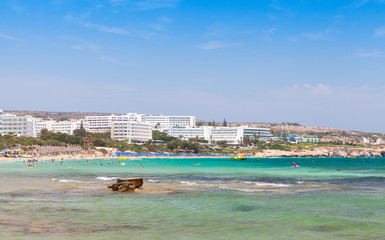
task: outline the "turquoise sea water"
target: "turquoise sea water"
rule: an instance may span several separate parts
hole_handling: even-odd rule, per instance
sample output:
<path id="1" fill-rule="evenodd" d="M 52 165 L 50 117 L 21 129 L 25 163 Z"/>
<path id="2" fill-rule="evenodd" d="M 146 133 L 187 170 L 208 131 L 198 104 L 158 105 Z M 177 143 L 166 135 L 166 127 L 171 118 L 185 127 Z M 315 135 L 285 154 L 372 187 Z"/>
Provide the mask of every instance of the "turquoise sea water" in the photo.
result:
<path id="1" fill-rule="evenodd" d="M 105 160 L 90 160 L 87 166 L 87 160 L 66 160 L 61 163 L 42 162 L 36 163 L 36 168 L 27 168 L 27 164 L 22 162 L 8 162 L 0 163 L 0 239 L 208 239 L 385 239 L 385 158 L 380 158 L 261 158 L 242 161 L 235 161 L 228 159 L 144 159 L 139 161 Z M 105 187 L 120 178 L 141 177 L 145 179 L 144 186 L 133 193 L 123 193 L 113 192 Z M 293 162 L 299 163 L 301 168 L 291 168 Z"/>

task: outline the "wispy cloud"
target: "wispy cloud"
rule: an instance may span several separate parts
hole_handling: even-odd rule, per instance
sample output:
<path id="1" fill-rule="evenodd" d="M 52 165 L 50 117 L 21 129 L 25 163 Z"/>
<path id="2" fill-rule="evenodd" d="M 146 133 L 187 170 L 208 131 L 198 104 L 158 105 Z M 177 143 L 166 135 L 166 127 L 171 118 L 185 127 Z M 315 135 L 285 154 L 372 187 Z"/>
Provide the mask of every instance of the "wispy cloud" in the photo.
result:
<path id="1" fill-rule="evenodd" d="M 333 18 L 334 24 L 338 24 L 342 22 L 344 18 L 344 15 L 337 15 L 333 16 Z"/>
<path id="2" fill-rule="evenodd" d="M 102 56 L 101 55 L 100 60 L 111 63 L 117 65 L 119 65 L 125 67 L 130 67 L 131 65 L 127 63 L 121 61 L 113 57 L 109 56 Z"/>
<path id="3" fill-rule="evenodd" d="M 238 43 L 227 43 L 220 41 L 212 41 L 210 42 L 204 43 L 197 46 L 196 47 L 203 50 L 212 50 L 216 49 L 232 47 L 239 46 L 242 44 Z"/>
<path id="4" fill-rule="evenodd" d="M 355 52 L 355 55 L 362 57 L 384 57 L 384 53 L 381 51 L 376 49 L 372 50 L 364 50 L 360 49 Z"/>
<path id="5" fill-rule="evenodd" d="M 321 83 L 314 85 L 313 85 L 309 83 L 301 85 L 294 84 L 293 86 L 284 88 L 285 89 L 277 90 L 281 96 L 289 96 L 295 93 L 301 95 L 305 95 L 303 94 L 314 96 L 323 96 L 331 93 L 331 89 L 328 85 Z"/>
<path id="6" fill-rule="evenodd" d="M 85 40 L 77 37 L 69 36 L 61 36 L 63 37 L 59 37 L 59 39 L 69 42 L 70 48 L 77 50 L 88 50 L 93 52 L 97 52 L 100 50 L 100 46 L 98 46 L 98 45 Z"/>
<path id="7" fill-rule="evenodd" d="M 347 7 L 352 8 L 359 8 L 365 5 L 371 1 L 369 0 L 356 0 L 354 1 Z"/>
<path id="8" fill-rule="evenodd" d="M 355 9 L 363 7 L 369 4 L 385 4 L 385 1 L 383 0 L 353 0 L 352 3 L 346 6 L 341 7 L 343 8 L 350 9 Z"/>
<path id="9" fill-rule="evenodd" d="M 146 25 L 151 29 L 160 32 L 167 32 L 168 30 L 167 28 L 169 24 L 173 22 L 173 20 L 172 19 L 165 16 L 161 16 L 156 22 L 148 24 Z"/>
<path id="10" fill-rule="evenodd" d="M 0 37 L 1 39 L 14 40 L 19 40 L 19 39 L 10 35 L 2 33 L 0 33 Z"/>
<path id="11" fill-rule="evenodd" d="M 276 33 L 277 28 L 271 28 L 267 29 L 263 31 L 262 31 L 264 35 L 263 36 L 263 40 L 268 42 L 272 40 L 272 36 L 274 33 L 275 31 Z"/>
<path id="12" fill-rule="evenodd" d="M 374 31 L 374 36 L 378 37 L 381 36 L 385 36 L 385 27 L 379 27 L 381 28 L 376 28 Z"/>
<path id="13" fill-rule="evenodd" d="M 226 24 L 218 23 L 217 23 L 210 27 L 209 26 L 209 31 L 205 34 L 208 36 L 219 36 L 238 35 L 245 35 L 252 34 L 257 32 L 257 29 L 253 28 L 245 29 L 240 29 L 243 27 L 235 26 L 230 26 Z"/>
<path id="14" fill-rule="evenodd" d="M 309 39 L 316 40 L 331 40 L 330 34 L 334 31 L 335 31 L 335 28 L 330 27 L 332 28 L 327 28 L 326 30 L 319 32 L 306 33 L 302 33 L 302 36 Z"/>
<path id="15" fill-rule="evenodd" d="M 69 22 L 73 22 L 81 26 L 92 29 L 96 29 L 97 31 L 114 34 L 119 35 L 125 35 L 143 38 L 144 39 L 150 39 L 154 37 L 163 37 L 163 34 L 159 32 L 166 32 L 167 30 L 166 26 L 173 20 L 164 16 L 159 18 L 157 22 L 148 24 L 143 26 L 142 28 L 128 29 L 100 24 L 93 23 L 89 20 L 90 16 L 89 11 L 79 16 L 67 15 L 63 18 Z"/>
<path id="16" fill-rule="evenodd" d="M 103 32 L 115 34 L 121 34 L 123 35 L 128 34 L 127 30 L 120 28 L 102 25 L 101 24 L 97 24 L 87 21 L 84 20 L 85 16 L 76 17 L 72 15 L 67 15 L 63 18 L 67 21 L 72 22 L 70 21 L 75 22 L 87 28 L 93 28 L 101 32 Z"/>
<path id="17" fill-rule="evenodd" d="M 113 6 L 127 6 L 135 10 L 141 10 L 143 11 L 148 10 L 152 10 L 162 8 L 175 8 L 179 4 L 180 0 L 142 0 L 138 1 L 124 0 L 110 0 L 110 4 Z"/>
<path id="18" fill-rule="evenodd" d="M 115 27 L 111 27 L 102 25 L 96 24 L 89 22 L 85 22 L 81 24 L 88 28 L 94 28 L 98 30 L 98 31 L 115 34 L 122 34 L 124 35 L 129 33 L 124 29 Z"/>
<path id="19" fill-rule="evenodd" d="M 277 0 L 273 0 L 271 4 L 270 5 L 271 7 L 277 10 L 284 10 L 284 9 Z"/>
<path id="20" fill-rule="evenodd" d="M 286 37 L 285 38 L 285 39 L 291 42 L 296 43 L 300 43 L 301 42 L 298 37 L 294 36 L 288 36 Z"/>

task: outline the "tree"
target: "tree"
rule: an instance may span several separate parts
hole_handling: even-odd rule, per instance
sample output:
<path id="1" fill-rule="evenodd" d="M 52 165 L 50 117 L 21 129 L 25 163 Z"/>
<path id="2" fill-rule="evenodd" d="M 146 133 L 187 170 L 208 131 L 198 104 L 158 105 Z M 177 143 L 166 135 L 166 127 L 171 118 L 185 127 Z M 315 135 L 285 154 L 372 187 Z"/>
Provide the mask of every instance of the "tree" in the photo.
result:
<path id="1" fill-rule="evenodd" d="M 81 139 L 82 144 L 89 146 L 94 142 L 94 138 L 90 135 L 86 136 Z"/>
<path id="2" fill-rule="evenodd" d="M 243 136 L 243 144 L 246 146 L 252 145 L 250 144 L 252 143 L 251 140 L 249 136 Z"/>
<path id="3" fill-rule="evenodd" d="M 223 140 L 222 141 L 218 141 L 217 143 L 222 149 L 223 151 L 223 147 L 224 148 L 228 145 L 227 142 L 228 141 Z"/>
<path id="4" fill-rule="evenodd" d="M 82 122 L 79 129 L 75 129 L 73 133 L 74 136 L 78 136 L 85 137 L 87 134 L 87 132 L 84 128 Z"/>
<path id="5" fill-rule="evenodd" d="M 178 148 L 178 143 L 174 140 L 172 141 L 167 144 L 167 148 L 171 150 L 173 150 L 177 148 Z"/>
<path id="6" fill-rule="evenodd" d="M 43 136 L 50 134 L 49 133 L 48 129 L 45 128 L 40 131 L 40 135 Z"/>
<path id="7" fill-rule="evenodd" d="M 227 126 L 227 122 L 225 118 L 224 117 L 223 126 Z"/>
<path id="8" fill-rule="evenodd" d="M 168 134 L 155 130 L 154 132 L 153 130 L 152 138 L 154 141 L 159 140 L 166 142 L 169 142 L 174 140 L 178 138 L 170 136 Z"/>

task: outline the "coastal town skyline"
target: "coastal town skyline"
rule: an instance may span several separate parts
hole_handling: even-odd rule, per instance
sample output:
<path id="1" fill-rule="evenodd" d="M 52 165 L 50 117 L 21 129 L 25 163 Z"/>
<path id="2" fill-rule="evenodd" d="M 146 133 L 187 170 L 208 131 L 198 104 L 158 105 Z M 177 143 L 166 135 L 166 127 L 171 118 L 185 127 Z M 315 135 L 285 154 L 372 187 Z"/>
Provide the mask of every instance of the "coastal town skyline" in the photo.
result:
<path id="1" fill-rule="evenodd" d="M 35 2 L 6 0 L 0 2 L 0 13 L 3 19 L 0 29 L 1 57 L 0 82 L 6 86 L 18 86 L 13 90 L 4 90 L 0 96 L 1 108 L 16 110 L 123 112 L 140 112 L 170 115 L 195 115 L 198 119 L 221 122 L 224 118 L 233 122 L 296 122 L 309 126 L 318 126 L 370 132 L 385 132 L 383 121 L 385 116 L 384 53 L 385 26 L 382 12 L 385 8 L 384 1 L 302 1 L 295 3 L 280 1 L 246 1 L 241 3 L 232 1 L 147 0 L 137 1 L 114 0 L 106 1 L 41 1 Z"/>
<path id="2" fill-rule="evenodd" d="M 167 114 L 159 113 L 161 114 L 149 113 L 145 113 L 141 112 L 137 113 L 129 112 L 125 113 L 90 112 L 79 112 L 81 111 L 73 112 L 47 111 L 23 110 L 6 110 L 0 109 L 0 114 L 8 114 L 20 116 L 29 116 L 33 117 L 37 119 L 46 119 L 50 121 L 60 122 L 63 121 L 74 121 L 81 120 L 88 116 L 121 116 L 135 114 L 151 116 L 162 116 L 167 117 Z M 195 121 L 215 126 L 231 125 L 235 126 L 246 125 L 252 125 L 264 128 L 277 125 L 288 126 L 303 127 L 304 129 L 299 131 L 313 131 L 316 129 L 324 131 L 328 129 L 332 130 L 354 132 L 360 132 L 364 133 L 366 132 L 354 129 L 340 129 L 333 127 L 314 126 L 308 125 L 304 125 L 299 122 L 289 122 L 285 121 L 277 122 L 267 122 L 249 121 L 237 122 L 230 119 L 223 118 L 223 120 L 209 120 L 196 118 L 196 116 L 191 116 L 191 114 L 187 114 L 183 116 L 194 117 Z M 372 132 L 368 131 L 366 133 L 374 133 L 384 134 L 381 132 Z M 177 116 L 177 114 L 168 114 L 173 116 Z M 281 130 L 284 132 L 286 130 Z"/>

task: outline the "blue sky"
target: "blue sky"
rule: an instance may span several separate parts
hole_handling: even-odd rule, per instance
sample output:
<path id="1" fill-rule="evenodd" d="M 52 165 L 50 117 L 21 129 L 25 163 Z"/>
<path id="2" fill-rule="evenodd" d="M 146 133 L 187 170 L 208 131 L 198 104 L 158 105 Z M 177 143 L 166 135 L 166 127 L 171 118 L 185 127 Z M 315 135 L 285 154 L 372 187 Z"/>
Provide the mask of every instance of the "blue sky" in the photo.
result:
<path id="1" fill-rule="evenodd" d="M 0 95 L 0 109 L 19 110 L 129 112 L 196 115 L 201 120 L 259 122 L 298 122 L 304 125 L 332 127 L 354 130 L 385 132 L 385 0 L 355 0 L 325 1 L 233 0 L 70 0 L 1 0 L 0 5 L 0 79 L 3 89 Z"/>

